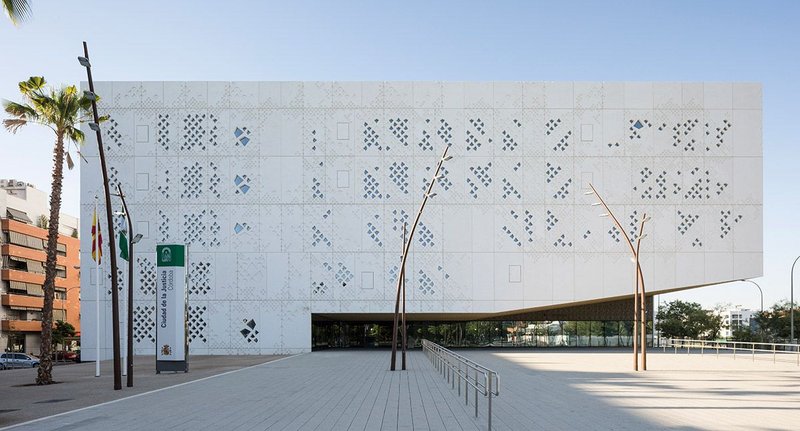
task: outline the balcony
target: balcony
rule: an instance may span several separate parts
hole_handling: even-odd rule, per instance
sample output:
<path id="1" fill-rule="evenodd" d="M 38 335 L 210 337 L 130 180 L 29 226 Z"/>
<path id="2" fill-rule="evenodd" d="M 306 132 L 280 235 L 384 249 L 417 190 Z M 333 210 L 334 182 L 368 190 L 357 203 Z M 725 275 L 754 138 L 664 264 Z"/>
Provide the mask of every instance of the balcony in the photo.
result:
<path id="1" fill-rule="evenodd" d="M 2 280 L 11 281 L 16 281 L 29 283 L 43 285 L 45 277 L 44 274 L 35 273 L 17 270 L 15 269 L 2 268 L 0 271 L 0 276 Z M 59 277 L 56 277 L 55 282 L 55 286 L 59 288 L 67 289 L 80 284 L 76 276 L 74 280 L 72 278 L 68 279 Z"/>
<path id="2" fill-rule="evenodd" d="M 20 309 L 25 308 L 23 309 L 41 310 L 43 306 L 43 297 L 25 295 L 9 294 L 4 294 L 0 296 L 0 303 L 1 305 Z M 61 299 L 54 299 L 53 309 L 66 309 L 66 301 Z"/>
<path id="3" fill-rule="evenodd" d="M 13 320 L 2 320 L 0 323 L 0 327 L 3 331 L 16 332 L 41 332 L 41 321 Z"/>
<path id="4" fill-rule="evenodd" d="M 32 260 L 44 263 L 46 260 L 46 251 L 27 248 L 18 245 L 10 244 L 4 244 L 0 246 L 0 254 L 9 256 L 13 256 Z M 64 256 L 58 255 L 56 258 L 57 265 L 63 266 L 67 267 L 70 263 L 70 260 Z"/>

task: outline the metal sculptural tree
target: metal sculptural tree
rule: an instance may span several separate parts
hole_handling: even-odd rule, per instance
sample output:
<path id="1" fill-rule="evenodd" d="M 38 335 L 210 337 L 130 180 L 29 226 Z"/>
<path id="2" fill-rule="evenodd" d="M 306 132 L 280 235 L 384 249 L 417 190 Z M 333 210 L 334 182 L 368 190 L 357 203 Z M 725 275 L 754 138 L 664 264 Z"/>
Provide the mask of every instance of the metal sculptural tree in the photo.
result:
<path id="1" fill-rule="evenodd" d="M 402 300 L 403 312 L 402 318 L 403 322 L 402 337 L 403 360 L 402 369 L 405 370 L 406 331 L 405 312 L 405 289 L 404 284 L 406 262 L 415 231 L 428 199 L 436 195 L 436 193 L 432 193 L 433 186 L 440 177 L 439 173 L 444 163 L 453 157 L 448 155 L 449 145 L 445 148 L 433 174 L 411 228 L 406 241 L 405 236 L 405 225 L 404 228 L 404 242 L 400 268 L 398 274 L 397 291 L 393 324 L 392 347 L 390 371 L 396 371 L 397 342 L 398 325 L 401 296 L 401 291 L 403 296 Z"/>
<path id="2" fill-rule="evenodd" d="M 633 330 L 634 370 L 638 371 L 639 362 L 638 360 L 639 344 L 641 344 L 642 360 L 642 370 L 647 370 L 646 353 L 647 320 L 646 317 L 646 293 L 643 274 L 640 262 L 640 248 L 642 239 L 647 236 L 643 232 L 645 223 L 651 219 L 645 214 L 643 214 L 638 227 L 638 231 L 634 232 L 635 245 L 619 221 L 599 194 L 593 185 L 590 182 L 589 186 L 591 190 L 584 194 L 595 195 L 599 201 L 591 205 L 596 206 L 602 206 L 606 212 L 600 216 L 611 218 L 619 232 L 625 239 L 630 249 L 635 267 L 634 309 Z M 639 335 L 641 331 L 641 342 L 638 341 Z"/>

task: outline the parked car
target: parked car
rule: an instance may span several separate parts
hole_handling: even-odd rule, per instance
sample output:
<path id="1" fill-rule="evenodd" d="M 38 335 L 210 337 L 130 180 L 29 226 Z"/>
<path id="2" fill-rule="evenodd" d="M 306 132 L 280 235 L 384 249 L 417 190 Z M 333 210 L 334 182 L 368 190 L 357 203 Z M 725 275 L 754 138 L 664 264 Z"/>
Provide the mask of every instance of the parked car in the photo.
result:
<path id="1" fill-rule="evenodd" d="M 57 351 L 52 354 L 52 359 L 55 361 L 75 361 L 77 355 L 76 352 L 72 351 Z"/>
<path id="2" fill-rule="evenodd" d="M 22 353 L 2 353 L 0 356 L 0 369 L 17 368 L 30 368 L 39 366 L 39 359 L 30 355 Z"/>

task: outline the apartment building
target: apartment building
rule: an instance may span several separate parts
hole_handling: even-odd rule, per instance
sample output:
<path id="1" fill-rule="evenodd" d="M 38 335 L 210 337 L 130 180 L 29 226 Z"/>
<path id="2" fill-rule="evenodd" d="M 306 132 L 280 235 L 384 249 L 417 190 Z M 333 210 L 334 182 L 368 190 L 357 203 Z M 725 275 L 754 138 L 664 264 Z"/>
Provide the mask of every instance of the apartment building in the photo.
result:
<path id="1" fill-rule="evenodd" d="M 44 265 L 46 254 L 47 229 L 42 227 L 49 212 L 47 194 L 30 184 L 13 180 L 0 180 L 0 254 L 2 261 L 0 270 L 0 351 L 17 351 L 38 354 L 40 349 L 40 338 L 43 301 Z M 80 296 L 78 218 L 62 215 L 60 221 L 57 255 L 57 272 L 53 319 L 67 321 L 80 331 Z"/>

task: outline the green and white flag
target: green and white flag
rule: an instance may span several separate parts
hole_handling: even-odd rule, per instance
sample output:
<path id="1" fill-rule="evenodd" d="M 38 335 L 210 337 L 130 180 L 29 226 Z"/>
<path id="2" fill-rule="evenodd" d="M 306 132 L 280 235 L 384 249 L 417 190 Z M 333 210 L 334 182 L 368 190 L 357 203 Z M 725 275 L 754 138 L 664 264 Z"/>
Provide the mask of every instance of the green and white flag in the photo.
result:
<path id="1" fill-rule="evenodd" d="M 119 241 L 120 257 L 127 261 L 129 258 L 129 252 L 128 243 L 125 231 L 121 231 L 119 234 Z"/>

